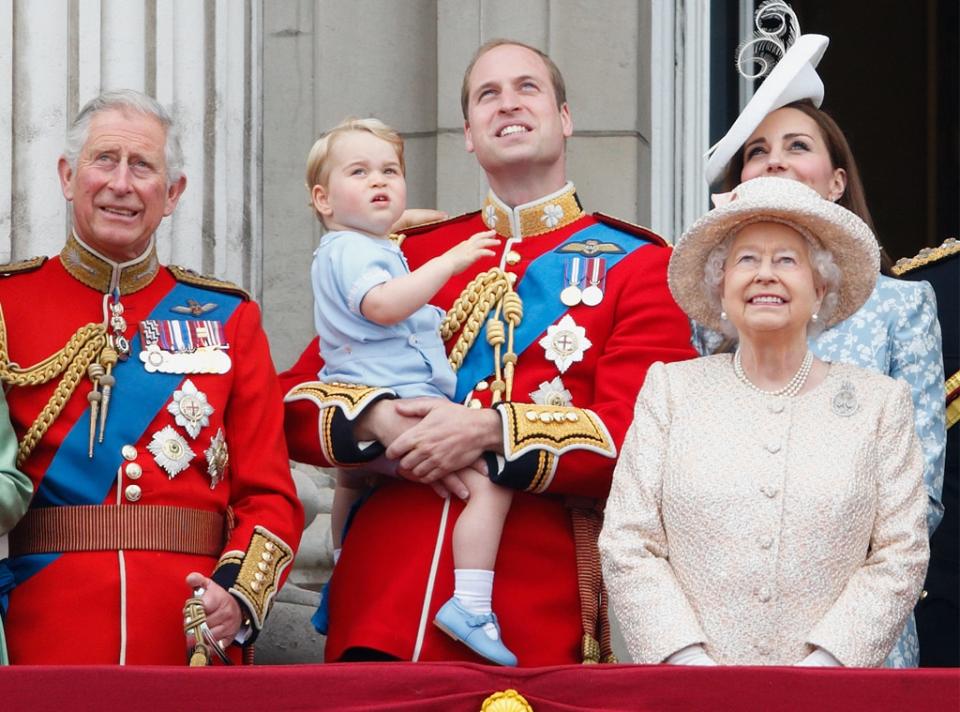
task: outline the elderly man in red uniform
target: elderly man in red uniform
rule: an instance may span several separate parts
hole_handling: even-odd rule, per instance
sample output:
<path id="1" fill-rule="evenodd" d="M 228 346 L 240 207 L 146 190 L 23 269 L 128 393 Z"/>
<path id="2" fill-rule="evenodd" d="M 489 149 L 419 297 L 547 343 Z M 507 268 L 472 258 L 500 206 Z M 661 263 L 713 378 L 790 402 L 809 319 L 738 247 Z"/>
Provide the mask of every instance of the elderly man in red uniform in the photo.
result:
<path id="1" fill-rule="evenodd" d="M 327 659 L 481 660 L 429 623 L 453 591 L 450 531 L 462 507 L 456 497 L 439 498 L 425 482 L 463 494 L 454 473 L 486 452 L 490 479 L 516 491 L 497 556 L 494 601 L 504 638 L 523 666 L 610 659 L 595 541 L 603 501 L 609 490 L 616 450 L 630 422 L 635 399 L 650 363 L 691 358 L 689 324 L 668 293 L 665 274 L 670 250 L 652 232 L 597 214 L 585 214 L 565 170 L 565 142 L 574 130 L 561 73 L 546 55 L 519 42 L 495 41 L 480 48 L 465 75 L 462 95 L 466 144 L 488 176 L 490 192 L 481 211 L 408 231 L 401 246 L 412 269 L 481 229 L 495 229 L 502 240 L 494 258 L 483 258 L 439 291 L 433 302 L 449 310 L 442 330 L 458 380 L 457 402 L 396 400 L 385 389 L 353 384 L 311 384 L 320 365 L 315 342 L 281 379 L 287 392 L 286 432 L 295 459 L 349 468 L 382 453 L 399 460 L 401 476 L 379 487 L 356 514 L 331 583 Z"/>
<path id="2" fill-rule="evenodd" d="M 3 309 L 0 378 L 12 387 L 7 397 L 20 444 L 18 460 L 36 488 L 29 511 L 10 536 L 10 558 L 4 562 L 17 584 L 10 593 L 6 632 L 12 664 L 185 664 L 187 651 L 183 610 L 192 590 L 197 599 L 191 618 L 213 651 L 237 662 L 256 636 L 291 563 L 302 528 L 302 512 L 289 471 L 283 434 L 281 395 L 256 305 L 237 287 L 157 262 L 155 233 L 162 219 L 172 213 L 185 187 L 182 152 L 170 116 L 151 98 L 129 90 L 102 94 L 83 108 L 69 131 L 59 171 L 63 194 L 72 205 L 73 229 L 58 257 L 34 259 L 0 268 L 0 303 Z"/>

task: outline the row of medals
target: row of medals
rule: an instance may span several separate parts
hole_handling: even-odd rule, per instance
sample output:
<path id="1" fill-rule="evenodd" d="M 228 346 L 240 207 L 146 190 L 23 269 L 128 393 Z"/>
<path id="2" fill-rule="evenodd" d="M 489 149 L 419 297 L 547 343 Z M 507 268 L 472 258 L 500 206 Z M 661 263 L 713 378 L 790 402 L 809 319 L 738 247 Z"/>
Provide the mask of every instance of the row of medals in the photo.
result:
<path id="1" fill-rule="evenodd" d="M 94 384 L 87 397 L 90 404 L 90 419 L 88 457 L 92 459 L 95 442 L 103 443 L 106 421 L 113 388 L 117 382 L 111 371 L 118 361 L 127 361 L 131 352 L 129 340 L 124 336 L 127 326 L 123 307 L 116 295 L 112 295 L 109 304 L 110 316 L 109 320 L 110 332 L 107 337 L 107 343 L 100 355 L 99 360 L 88 367 L 88 376 Z M 215 411 L 203 395 L 188 378 L 180 389 L 175 392 L 174 401 L 166 408 L 195 440 L 203 426 L 209 425 L 209 416 Z M 172 478 L 185 468 L 195 455 L 185 439 L 169 425 L 154 434 L 149 448 L 158 464 Z M 227 447 L 222 429 L 218 429 L 205 453 L 212 490 L 222 478 L 228 461 Z M 216 372 L 211 369 L 199 368 L 199 372 Z"/>

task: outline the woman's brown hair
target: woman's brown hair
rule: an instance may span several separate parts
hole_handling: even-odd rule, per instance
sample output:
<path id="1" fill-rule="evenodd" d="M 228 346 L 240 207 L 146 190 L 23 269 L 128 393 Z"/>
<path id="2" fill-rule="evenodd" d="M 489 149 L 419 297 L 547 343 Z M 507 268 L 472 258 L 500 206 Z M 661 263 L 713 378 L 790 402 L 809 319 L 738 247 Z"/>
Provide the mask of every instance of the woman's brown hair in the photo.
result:
<path id="1" fill-rule="evenodd" d="M 876 235 L 876 230 L 866 201 L 865 192 L 855 158 L 844 134 L 834 119 L 826 112 L 816 107 L 808 100 L 801 100 L 782 107 L 798 110 L 808 116 L 817 124 L 827 146 L 833 168 L 842 168 L 846 175 L 846 188 L 843 194 L 836 202 L 860 217 Z M 744 165 L 744 153 L 741 148 L 731 159 L 723 176 L 723 190 L 731 190 L 741 182 L 740 178 Z M 890 277 L 893 262 L 881 245 L 881 273 Z"/>

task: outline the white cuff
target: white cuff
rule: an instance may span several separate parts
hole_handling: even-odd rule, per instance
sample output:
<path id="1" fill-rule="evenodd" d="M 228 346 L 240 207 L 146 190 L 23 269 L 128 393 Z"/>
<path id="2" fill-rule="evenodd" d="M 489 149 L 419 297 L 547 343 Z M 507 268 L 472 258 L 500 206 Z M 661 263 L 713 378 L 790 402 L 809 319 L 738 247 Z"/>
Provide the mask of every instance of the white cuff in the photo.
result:
<path id="1" fill-rule="evenodd" d="M 717 664 L 706 652 L 704 648 L 701 644 L 693 644 L 685 647 L 671 654 L 665 661 L 666 664 L 679 665 L 702 666 L 716 666 Z"/>
<path id="2" fill-rule="evenodd" d="M 827 651 L 817 646 L 811 653 L 802 660 L 794 665 L 796 666 L 817 667 L 843 667 L 842 663 Z"/>

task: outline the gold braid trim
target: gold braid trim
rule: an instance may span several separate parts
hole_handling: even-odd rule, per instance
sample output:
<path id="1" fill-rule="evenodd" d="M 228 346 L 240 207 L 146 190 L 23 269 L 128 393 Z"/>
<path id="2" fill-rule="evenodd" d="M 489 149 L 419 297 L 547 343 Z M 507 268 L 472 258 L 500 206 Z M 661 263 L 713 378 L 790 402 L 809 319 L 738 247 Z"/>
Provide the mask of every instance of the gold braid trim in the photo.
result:
<path id="1" fill-rule="evenodd" d="M 57 418 L 86 372 L 88 367 L 98 356 L 107 343 L 106 328 L 103 324 L 90 323 L 79 328 L 62 349 L 34 365 L 22 369 L 9 361 L 5 323 L 0 307 L 0 381 L 19 387 L 40 385 L 51 381 L 62 373 L 63 377 L 49 400 L 20 441 L 16 465 L 22 465 L 50 426 Z"/>
<path id="2" fill-rule="evenodd" d="M 441 324 L 440 331 L 443 340 L 447 341 L 463 326 L 462 331 L 448 357 L 451 366 L 455 372 L 459 369 L 467 353 L 478 336 L 486 316 L 498 303 L 505 293 L 511 289 L 510 284 L 503 269 L 493 268 L 479 275 L 469 283 L 452 306 Z"/>

